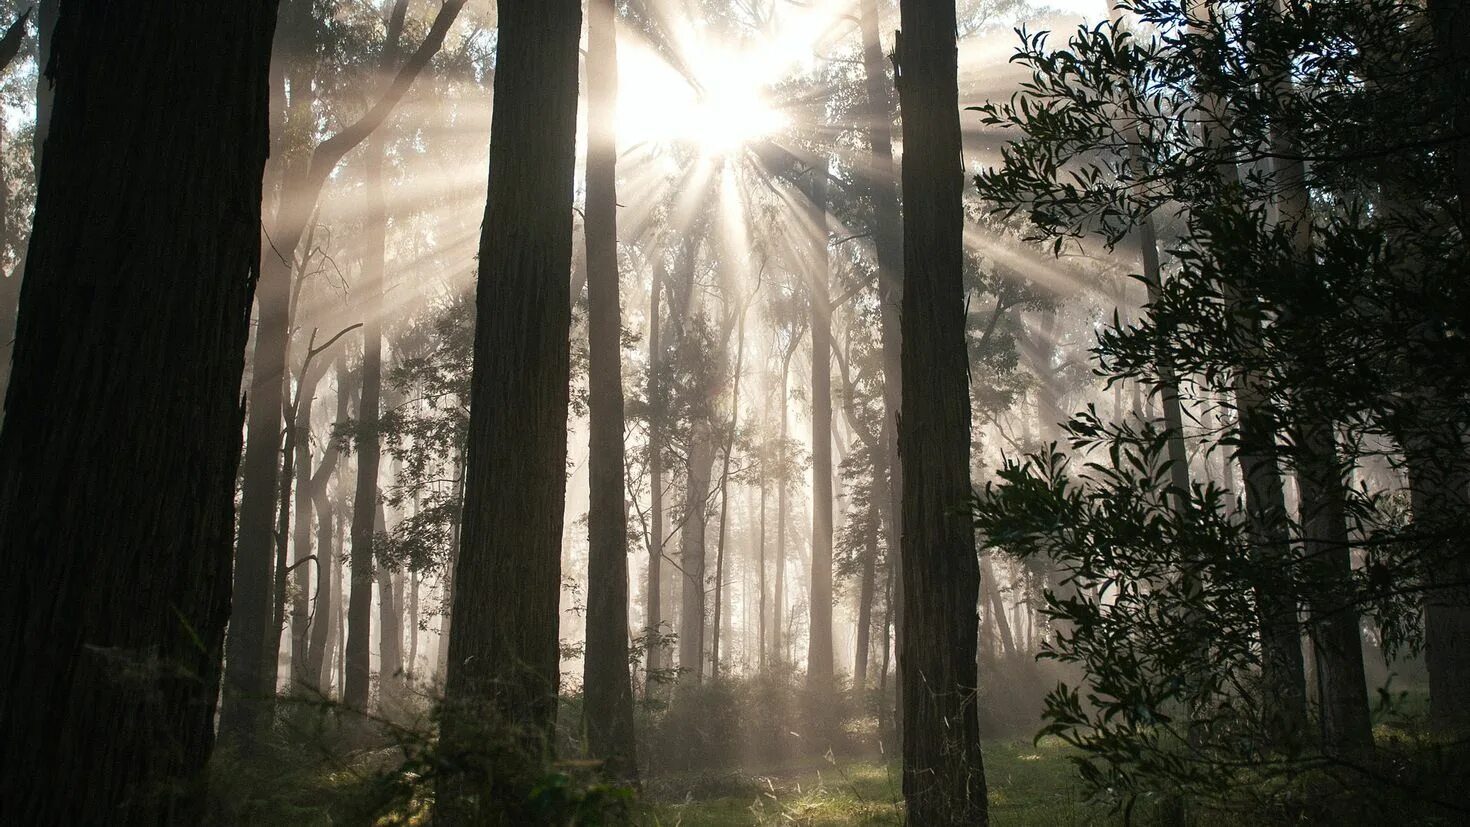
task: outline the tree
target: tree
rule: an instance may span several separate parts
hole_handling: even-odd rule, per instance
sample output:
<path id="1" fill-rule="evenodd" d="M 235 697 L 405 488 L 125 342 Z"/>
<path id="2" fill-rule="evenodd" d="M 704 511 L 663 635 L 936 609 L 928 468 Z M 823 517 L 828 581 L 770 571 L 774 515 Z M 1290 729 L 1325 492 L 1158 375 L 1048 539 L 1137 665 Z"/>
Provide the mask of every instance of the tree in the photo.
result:
<path id="1" fill-rule="evenodd" d="M 416 51 L 404 61 L 384 91 L 362 117 L 312 147 L 296 147 L 282 162 L 276 207 L 260 234 L 260 285 L 247 418 L 233 596 L 234 615 L 229 630 L 227 669 L 220 729 L 227 736 L 249 746 L 273 696 L 276 664 L 267 658 L 273 604 L 272 577 L 275 517 L 280 487 L 291 482 L 279 479 L 286 378 L 286 358 L 291 338 L 292 274 L 319 198 L 338 163 L 383 124 L 444 41 L 449 29 L 467 0 L 445 0 Z M 275 79 L 278 86 L 289 73 L 291 94 L 282 130 L 288 134 L 314 136 L 309 66 L 299 61 Z M 294 41 L 304 37 L 311 26 L 312 4 L 304 0 L 288 0 L 282 24 Z M 292 45 L 302 54 L 311 50 L 298 42 Z"/>
<path id="2" fill-rule="evenodd" d="M 209 753 L 229 594 L 234 478 L 240 444 L 239 391 L 258 247 L 262 175 L 267 149 L 267 76 L 276 4 L 263 0 L 213 7 L 156 3 L 128 6 L 84 0 L 61 5 L 46 75 L 56 90 L 21 301 L 5 428 L 0 437 L 0 552 L 3 556 L 0 647 L 6 672 L 0 706 L 0 783 L 7 820 L 27 824 L 120 824 L 199 823 L 203 768 Z M 139 92 L 168 97 L 168 107 L 138 107 Z"/>
<path id="3" fill-rule="evenodd" d="M 373 550 L 379 501 L 378 482 L 381 448 L 379 425 L 382 385 L 382 303 L 387 221 L 384 202 L 382 171 L 384 148 L 380 131 L 369 138 L 363 159 L 367 210 L 362 258 L 361 311 L 364 320 L 360 407 L 358 411 L 357 476 L 351 526 L 352 557 L 346 635 L 347 678 L 342 701 L 352 709 L 367 712 L 370 690 L 369 642 L 375 560 Z M 382 61 L 385 70 L 396 61 L 408 0 L 395 0 L 389 18 Z M 395 679 L 385 650 L 379 690 L 384 691 Z M 386 590 L 380 593 L 385 603 L 391 598 Z"/>
<path id="4" fill-rule="evenodd" d="M 832 396 L 831 383 L 832 315 L 829 282 L 827 199 L 827 163 L 823 156 L 820 165 L 808 168 L 806 186 L 808 231 L 812 234 L 807 289 L 811 322 L 811 357 L 812 531 L 810 593 L 809 598 L 810 623 L 807 674 L 808 687 L 819 694 L 831 691 L 834 672 L 832 634 L 833 571 Z"/>
<path id="5" fill-rule="evenodd" d="M 987 824 L 987 805 L 976 708 L 978 561 L 973 530 L 962 508 L 969 498 L 970 405 L 963 288 L 963 223 L 955 6 L 953 0 L 903 0 L 896 63 L 905 156 L 901 177 L 905 199 L 902 325 L 902 399 L 899 446 L 903 471 L 902 608 L 900 664 L 903 705 L 903 786 L 909 820 L 916 824 Z"/>
<path id="6" fill-rule="evenodd" d="M 501 2 L 488 195 L 481 239 L 463 526 L 455 586 L 440 743 L 454 755 L 483 755 L 486 726 L 513 746 L 513 760 L 482 759 L 483 774 L 470 771 L 440 785 L 437 819 L 449 824 L 521 820 L 530 788 L 526 773 L 549 752 L 559 678 L 557 632 L 570 370 L 570 294 L 571 224 L 581 11 L 578 0 Z M 471 792 L 488 812 L 474 813 Z"/>
<path id="7" fill-rule="evenodd" d="M 586 658 L 584 668 L 584 718 L 590 754 L 605 761 L 606 772 L 613 778 L 632 778 L 636 773 L 632 694 L 629 671 L 628 630 L 627 514 L 624 483 L 624 410 L 621 371 L 621 317 L 616 210 L 616 106 L 617 84 L 616 16 L 613 0 L 591 0 L 588 9 L 588 141 L 586 219 L 589 363 L 589 411 L 590 429 L 588 534 L 589 544 Z"/>

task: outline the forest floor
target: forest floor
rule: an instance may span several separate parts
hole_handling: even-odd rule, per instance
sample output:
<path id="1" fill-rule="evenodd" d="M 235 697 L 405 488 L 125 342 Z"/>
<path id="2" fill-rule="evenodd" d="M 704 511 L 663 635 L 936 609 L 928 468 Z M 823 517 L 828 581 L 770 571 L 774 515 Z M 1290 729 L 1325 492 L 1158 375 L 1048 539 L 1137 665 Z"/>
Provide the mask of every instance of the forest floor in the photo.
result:
<path id="1" fill-rule="evenodd" d="M 659 827 L 732 827 L 750 825 L 901 825 L 901 780 L 896 761 L 817 760 L 749 773 L 708 773 L 666 775 L 649 781 L 646 799 L 652 804 L 648 822 Z M 1084 802 L 1080 783 L 1067 757 L 1072 750 L 1054 738 L 1034 745 L 1028 740 L 986 741 L 984 753 L 991 822 L 996 827 L 1063 827 L 1109 822 L 1107 810 Z"/>

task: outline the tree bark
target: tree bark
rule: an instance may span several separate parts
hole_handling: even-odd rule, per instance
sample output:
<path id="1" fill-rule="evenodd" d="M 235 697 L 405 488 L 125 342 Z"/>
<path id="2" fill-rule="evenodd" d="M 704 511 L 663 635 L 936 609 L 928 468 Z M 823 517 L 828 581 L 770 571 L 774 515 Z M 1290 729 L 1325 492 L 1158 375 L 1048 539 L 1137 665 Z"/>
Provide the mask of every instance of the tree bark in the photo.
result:
<path id="1" fill-rule="evenodd" d="M 499 29 L 490 156 L 489 192 L 481 238 L 465 504 L 455 592 L 441 743 L 452 754 L 474 756 L 486 727 L 509 738 L 531 762 L 488 759 L 494 771 L 440 783 L 436 820 L 448 824 L 528 821 L 527 800 L 543 757 L 551 753 L 559 677 L 558 625 L 570 369 L 570 271 L 581 5 L 577 0 L 503 0 L 499 5 Z"/>
<path id="2" fill-rule="evenodd" d="M 621 316 L 617 229 L 616 166 L 617 41 L 615 0 L 588 0 L 586 204 L 585 208 L 589 357 L 589 548 L 583 718 L 589 753 L 604 762 L 604 773 L 613 780 L 633 780 L 637 773 L 628 644 L 627 504 L 625 495 L 624 404 L 621 370 Z"/>
<path id="3" fill-rule="evenodd" d="M 954 0 L 900 0 L 902 29 L 897 56 L 904 145 L 903 190 L 907 194 L 904 226 L 903 387 L 900 450 L 904 473 L 902 558 L 904 599 L 900 664 L 903 686 L 904 767 L 903 782 L 908 819 L 913 824 L 987 824 L 987 805 L 976 709 L 977 606 L 979 577 L 975 540 L 966 506 L 971 495 L 969 475 L 970 417 L 967 349 L 964 326 L 962 168 L 957 81 L 956 17 Z"/>
<path id="4" fill-rule="evenodd" d="M 276 4 L 263 0 L 217 6 L 75 0 L 60 7 L 43 82 L 55 88 L 19 312 L 5 426 L 0 435 L 0 765 L 0 803 L 6 823 L 139 825 L 200 823 L 203 816 L 203 768 L 209 756 L 225 626 L 229 613 L 234 480 L 240 451 L 242 357 L 248 333 L 267 136 L 267 75 Z M 140 96 L 168 100 L 168 106 L 139 106 Z"/>
<path id="5" fill-rule="evenodd" d="M 314 579 L 319 583 L 321 578 L 312 574 L 322 572 L 320 556 L 315 558 L 316 566 L 311 565 L 312 545 L 312 476 L 310 440 L 315 391 L 324 370 L 311 369 L 302 377 L 293 422 L 295 455 L 294 464 L 296 475 L 294 488 L 293 567 L 293 590 L 290 620 L 291 638 L 290 682 L 293 688 L 312 685 L 315 676 L 308 670 L 309 652 L 309 621 L 311 610 L 311 587 Z"/>

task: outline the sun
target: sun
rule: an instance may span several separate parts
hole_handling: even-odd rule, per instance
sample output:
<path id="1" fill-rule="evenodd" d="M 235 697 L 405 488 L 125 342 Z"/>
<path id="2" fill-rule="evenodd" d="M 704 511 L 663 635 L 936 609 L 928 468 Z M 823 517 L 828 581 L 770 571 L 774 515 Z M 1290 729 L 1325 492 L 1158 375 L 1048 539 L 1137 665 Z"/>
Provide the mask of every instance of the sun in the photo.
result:
<path id="1" fill-rule="evenodd" d="M 686 61 L 687 76 L 647 48 L 629 48 L 620 53 L 618 127 L 620 144 L 625 148 L 646 143 L 679 143 L 695 149 L 700 155 L 713 158 L 727 155 L 759 139 L 772 136 L 790 125 L 787 117 L 772 102 L 765 87 L 763 72 L 756 71 L 749 55 L 717 52 Z"/>

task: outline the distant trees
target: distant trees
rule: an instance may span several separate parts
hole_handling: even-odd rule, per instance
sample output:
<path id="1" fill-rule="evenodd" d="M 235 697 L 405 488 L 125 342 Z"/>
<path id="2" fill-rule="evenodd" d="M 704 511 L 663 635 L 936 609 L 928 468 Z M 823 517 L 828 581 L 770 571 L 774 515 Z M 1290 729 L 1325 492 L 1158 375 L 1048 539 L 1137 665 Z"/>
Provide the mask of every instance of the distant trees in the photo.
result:
<path id="1" fill-rule="evenodd" d="M 549 751 L 559 680 L 557 627 L 566 461 L 569 366 L 571 219 L 581 20 L 580 1 L 500 3 L 488 198 L 482 231 L 463 526 L 455 583 L 441 741 L 462 766 L 461 774 L 440 784 L 436 819 L 447 824 L 524 821 L 532 774 Z"/>
<path id="2" fill-rule="evenodd" d="M 0 704 L 0 810 L 8 822 L 33 824 L 123 824 L 198 823 L 202 814 L 202 769 L 210 752 L 223 637 L 229 611 L 234 477 L 240 448 L 239 390 L 258 258 L 262 174 L 267 152 L 267 77 L 276 3 L 260 0 L 219 7 L 154 3 L 128 6 L 83 0 L 61 4 L 46 74 L 55 90 L 19 314 L 14 363 L 0 443 L 0 649 L 6 669 Z M 139 92 L 168 99 L 167 106 L 139 107 Z"/>
<path id="3" fill-rule="evenodd" d="M 1137 0 L 1119 8 L 1148 27 L 1133 31 L 1121 20 L 1077 31 L 1059 51 L 1028 35 L 1018 59 L 1035 73 L 1020 99 L 983 108 L 985 123 L 1025 131 L 1007 145 L 1002 163 L 976 177 L 980 193 L 1001 213 L 1027 216 L 1034 234 L 1060 250 L 1099 235 L 1111 246 L 1167 217 L 1173 224 L 1159 278 L 1143 260 L 1150 298 L 1139 319 L 1104 328 L 1094 352 L 1111 380 L 1175 386 L 1193 421 L 1105 422 L 1092 409 L 1075 415 L 1067 427 L 1068 453 L 1046 449 L 1008 467 L 979 503 L 980 523 L 991 546 L 1021 554 L 1058 553 L 1081 594 L 1054 600 L 1047 612 L 1076 630 L 1050 643 L 1054 655 L 1082 666 L 1128 708 L 1087 709 L 1071 689 L 1048 698 L 1052 728 L 1093 752 L 1098 785 L 1157 783 L 1211 793 L 1243 786 L 1240 757 L 1264 748 L 1282 756 L 1280 767 L 1320 761 L 1347 771 L 1375 750 L 1362 654 L 1366 619 L 1387 654 L 1425 649 L 1432 708 L 1452 727 L 1464 696 L 1453 676 L 1463 662 L 1464 570 L 1445 542 L 1467 524 L 1464 430 L 1467 417 L 1463 215 L 1453 164 L 1455 104 L 1429 89 L 1443 67 L 1434 58 L 1432 9 L 1393 0 L 1311 6 L 1257 2 L 1229 6 Z M 1181 488 L 1172 478 L 1182 464 L 1167 449 L 1182 439 L 1229 459 L 1222 479 Z M 1318 736 L 1308 739 L 1303 639 L 1311 642 Z M 1162 715 L 1189 720 L 1167 737 L 1154 726 Z"/>
<path id="4" fill-rule="evenodd" d="M 987 804 L 976 708 L 978 565 L 973 527 L 962 509 L 970 497 L 970 405 L 963 280 L 963 223 L 955 4 L 952 0 L 903 0 L 895 70 L 903 124 L 904 268 L 902 324 L 902 412 L 899 424 L 899 451 L 903 466 L 902 611 L 899 658 L 903 725 L 903 788 L 908 819 L 915 824 L 986 824 Z"/>

